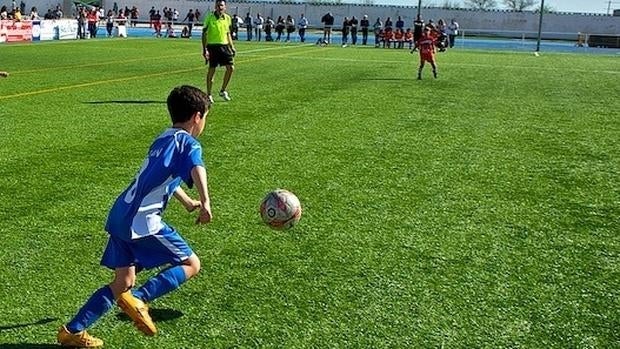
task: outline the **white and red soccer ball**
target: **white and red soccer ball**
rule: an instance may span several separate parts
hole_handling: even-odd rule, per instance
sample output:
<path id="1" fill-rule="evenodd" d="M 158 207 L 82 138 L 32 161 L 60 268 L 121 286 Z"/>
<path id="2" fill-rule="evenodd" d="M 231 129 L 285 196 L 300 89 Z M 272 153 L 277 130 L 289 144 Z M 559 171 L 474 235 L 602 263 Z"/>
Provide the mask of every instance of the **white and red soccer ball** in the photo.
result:
<path id="1" fill-rule="evenodd" d="M 299 199 L 294 194 L 287 190 L 283 189 L 276 189 L 276 190 L 269 192 L 261 202 L 259 211 L 263 222 L 273 229 L 278 230 L 284 230 L 292 228 L 300 220 L 302 211 L 301 205 Z"/>

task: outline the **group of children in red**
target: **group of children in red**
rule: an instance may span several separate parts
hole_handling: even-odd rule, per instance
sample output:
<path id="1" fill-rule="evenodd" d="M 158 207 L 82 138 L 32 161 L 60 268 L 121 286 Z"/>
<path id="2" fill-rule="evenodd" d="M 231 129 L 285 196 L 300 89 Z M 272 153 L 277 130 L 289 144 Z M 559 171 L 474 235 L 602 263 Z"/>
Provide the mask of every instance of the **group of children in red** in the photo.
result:
<path id="1" fill-rule="evenodd" d="M 379 47 L 381 44 L 383 48 L 403 48 L 406 43 L 411 50 L 414 43 L 414 34 L 409 27 L 406 31 L 399 28 L 393 30 L 389 27 L 386 28 L 379 30 L 377 34 L 378 38 L 375 46 Z"/>

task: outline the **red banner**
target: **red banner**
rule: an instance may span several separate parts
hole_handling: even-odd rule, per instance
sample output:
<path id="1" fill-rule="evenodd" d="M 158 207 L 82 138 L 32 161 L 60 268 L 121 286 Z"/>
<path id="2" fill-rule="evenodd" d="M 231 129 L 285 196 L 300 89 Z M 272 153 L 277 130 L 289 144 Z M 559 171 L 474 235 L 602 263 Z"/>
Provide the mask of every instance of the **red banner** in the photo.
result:
<path id="1" fill-rule="evenodd" d="M 0 20 L 0 42 L 15 42 L 32 41 L 32 21 L 24 21 L 4 20 Z"/>

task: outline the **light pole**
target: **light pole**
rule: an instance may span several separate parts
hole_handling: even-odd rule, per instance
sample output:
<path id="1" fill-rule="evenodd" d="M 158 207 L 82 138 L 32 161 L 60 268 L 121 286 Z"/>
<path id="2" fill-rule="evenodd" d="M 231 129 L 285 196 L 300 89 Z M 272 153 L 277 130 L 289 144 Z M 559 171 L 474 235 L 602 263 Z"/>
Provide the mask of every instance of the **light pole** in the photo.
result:
<path id="1" fill-rule="evenodd" d="M 417 13 L 417 17 L 415 18 L 418 18 L 421 14 L 421 4 L 422 0 L 418 0 Z"/>
<path id="2" fill-rule="evenodd" d="M 543 16 L 544 6 L 544 0 L 541 0 L 540 11 L 539 22 L 538 31 L 538 35 L 536 48 L 536 52 L 537 54 L 540 50 L 540 46 L 542 29 Z"/>

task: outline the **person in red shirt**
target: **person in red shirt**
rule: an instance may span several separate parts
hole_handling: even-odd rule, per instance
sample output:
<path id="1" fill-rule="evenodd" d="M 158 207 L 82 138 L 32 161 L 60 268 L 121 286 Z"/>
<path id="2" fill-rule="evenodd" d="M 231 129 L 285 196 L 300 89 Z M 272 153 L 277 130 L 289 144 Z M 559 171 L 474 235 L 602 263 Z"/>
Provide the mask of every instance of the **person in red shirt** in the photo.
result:
<path id="1" fill-rule="evenodd" d="M 394 33 L 394 39 L 393 37 L 394 43 L 394 48 L 403 48 L 404 39 L 404 35 L 403 31 L 399 28 L 397 28 Z"/>
<path id="2" fill-rule="evenodd" d="M 413 33 L 410 28 L 408 28 L 405 33 L 404 38 L 404 42 L 408 44 L 409 45 L 409 49 L 411 50 L 413 45 L 413 40 L 414 36 Z"/>
<path id="3" fill-rule="evenodd" d="M 390 29 L 392 28 L 387 28 L 384 30 L 383 43 L 383 47 L 386 48 L 384 47 L 390 48 L 392 43 L 394 40 L 394 32 Z"/>
<path id="4" fill-rule="evenodd" d="M 416 41 L 414 50 L 411 51 L 412 54 L 417 48 L 420 56 L 420 65 L 418 69 L 418 74 L 417 79 L 420 80 L 422 79 L 422 72 L 425 62 L 429 62 L 431 65 L 434 78 L 437 78 L 437 68 L 435 58 L 436 47 L 434 38 L 431 34 L 431 29 L 428 27 L 426 27 L 421 37 Z"/>

